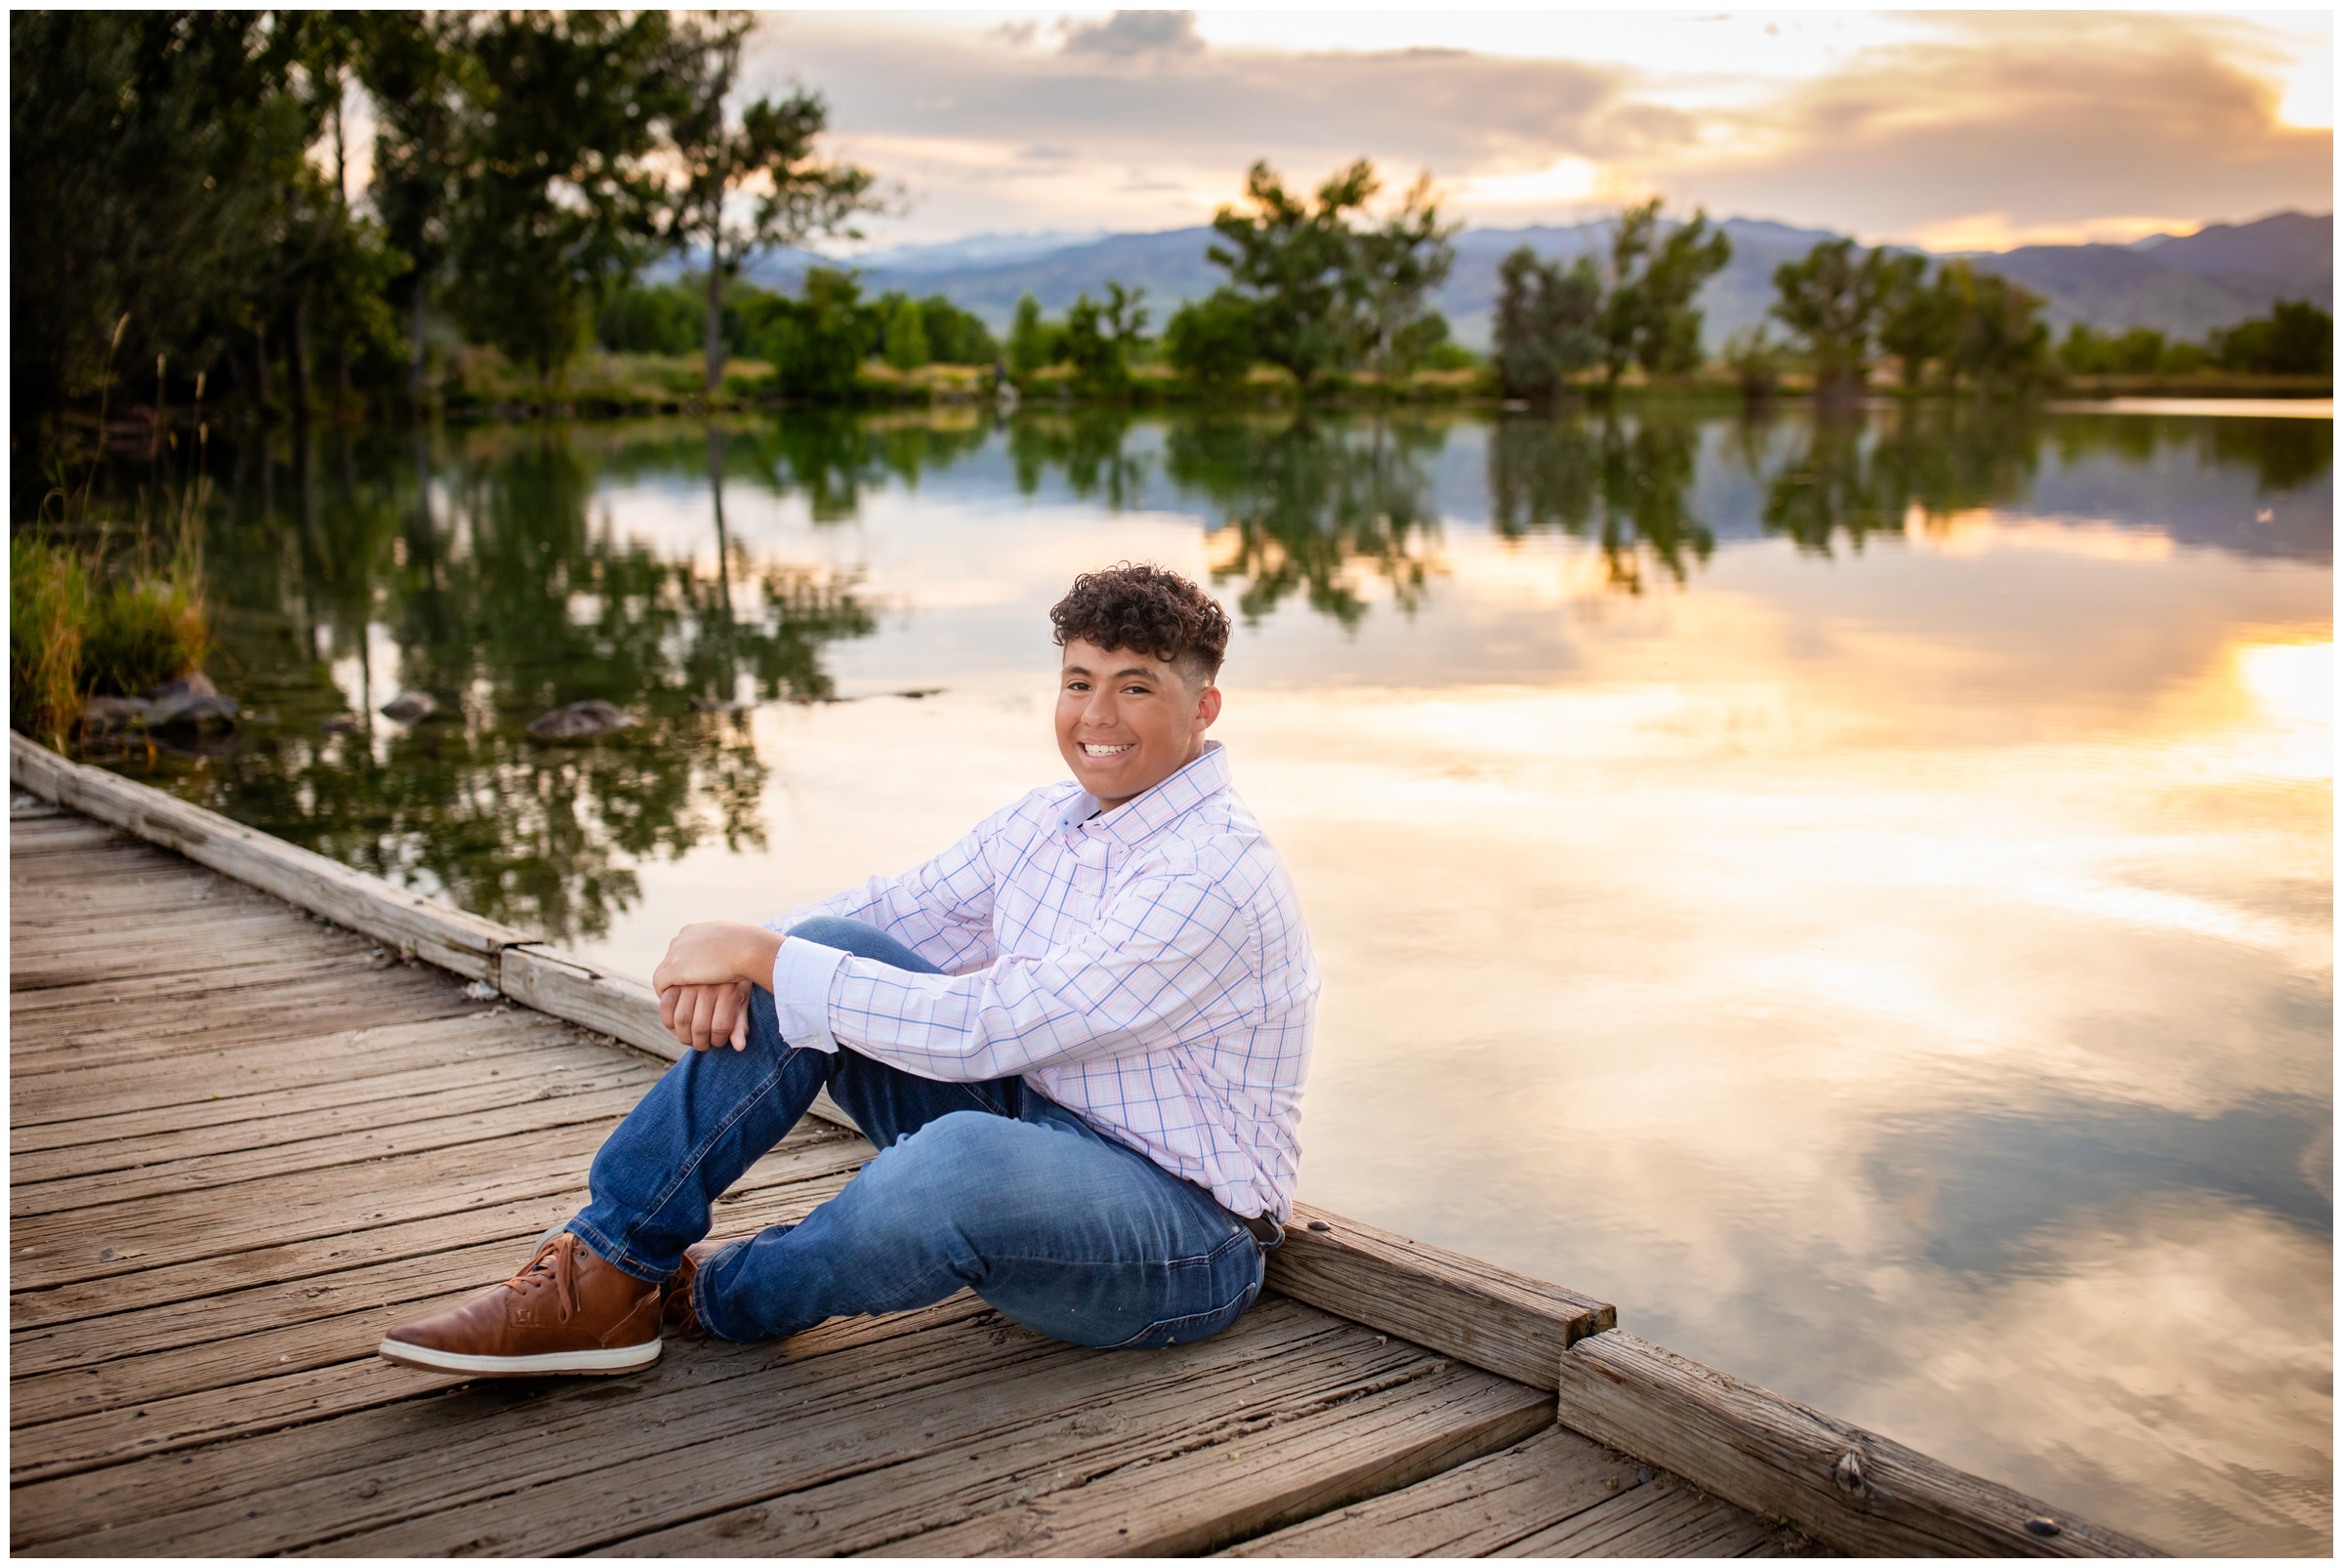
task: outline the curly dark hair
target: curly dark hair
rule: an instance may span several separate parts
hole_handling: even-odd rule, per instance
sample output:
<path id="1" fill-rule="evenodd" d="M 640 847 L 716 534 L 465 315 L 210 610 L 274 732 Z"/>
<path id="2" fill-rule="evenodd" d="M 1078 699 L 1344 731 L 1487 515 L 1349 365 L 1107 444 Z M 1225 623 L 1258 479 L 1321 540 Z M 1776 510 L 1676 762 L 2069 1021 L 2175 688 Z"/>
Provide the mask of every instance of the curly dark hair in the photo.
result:
<path id="1" fill-rule="evenodd" d="M 1084 640 L 1105 649 L 1130 649 L 1172 665 L 1191 685 L 1201 688 L 1214 681 L 1225 657 L 1232 623 L 1217 602 L 1187 578 L 1156 565 L 1124 562 L 1110 568 L 1082 574 L 1050 611 L 1057 646 Z"/>

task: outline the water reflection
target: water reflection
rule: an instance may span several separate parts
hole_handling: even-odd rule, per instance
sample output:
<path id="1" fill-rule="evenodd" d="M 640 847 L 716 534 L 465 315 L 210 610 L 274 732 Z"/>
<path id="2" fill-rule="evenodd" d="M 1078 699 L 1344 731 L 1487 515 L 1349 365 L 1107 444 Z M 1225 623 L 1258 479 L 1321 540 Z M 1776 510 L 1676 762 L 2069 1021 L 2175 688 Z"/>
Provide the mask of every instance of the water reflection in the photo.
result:
<path id="1" fill-rule="evenodd" d="M 416 432 L 400 464 L 378 446 L 361 469 L 354 436 L 338 434 L 322 479 L 312 442 L 292 441 L 284 479 L 266 448 L 244 454 L 211 547 L 214 574 L 227 600 L 222 651 L 231 679 L 268 722 L 248 725 L 233 763 L 214 770 L 208 792 L 221 809 L 368 871 L 440 889 L 470 909 L 564 940 L 602 933 L 638 891 L 634 862 L 677 855 L 712 840 L 735 850 L 763 845 L 759 804 L 768 771 L 733 712 L 746 701 L 832 699 L 822 649 L 876 630 L 850 575 L 755 559 L 721 529 L 722 480 L 770 477 L 774 454 L 764 445 L 668 431 L 609 453 L 565 432 L 497 430 L 435 454 Z M 709 478 L 709 550 L 677 559 L 617 532 L 595 498 L 613 473 L 670 473 L 696 458 Z M 593 747 L 546 746 L 521 729 L 540 713 L 588 697 L 613 701 L 646 722 Z M 395 724 L 375 711 L 399 688 L 432 695 L 438 712 L 415 724 Z"/>
<path id="2" fill-rule="evenodd" d="M 1368 609 L 1353 576 L 1363 569 L 1380 581 L 1397 606 L 1411 612 L 1421 602 L 1437 567 L 1440 517 L 1425 459 L 1442 450 L 1445 432 L 1437 425 L 1379 421 L 1342 427 L 1300 418 L 1275 424 L 1243 418 L 1182 423 L 1167 438 L 1165 468 L 1172 481 L 1216 509 L 1213 581 L 1236 584 L 1239 614 L 1256 623 L 1298 590 L 1311 609 L 1355 629 Z"/>
<path id="3" fill-rule="evenodd" d="M 2182 1193 L 2214 1194 L 2263 1211 L 2323 1245 L 2332 1241 L 2331 1103 L 2323 1098 L 2262 1094 L 2210 1115 L 2193 1115 L 2164 1106 L 2056 1099 L 2022 1110 L 1993 1108 L 1885 1120 L 1865 1171 L 1885 1206 L 1917 1232 L 1917 1251 L 1934 1266 L 1959 1275 L 1999 1276 L 2020 1265 L 2041 1266 L 2028 1247 L 2096 1210 L 2103 1220 Z"/>
<path id="4" fill-rule="evenodd" d="M 1596 541 L 1602 551 L 1608 585 L 1632 594 L 1644 591 L 1647 566 L 1657 567 L 1678 586 L 1715 551 L 1715 534 L 1691 512 L 1689 494 L 1695 475 L 1697 427 L 1689 419 L 1647 416 L 1623 419 L 1507 420 L 1492 434 L 1489 453 L 1490 522 L 1500 537 L 1515 541 L 1547 529 Z"/>

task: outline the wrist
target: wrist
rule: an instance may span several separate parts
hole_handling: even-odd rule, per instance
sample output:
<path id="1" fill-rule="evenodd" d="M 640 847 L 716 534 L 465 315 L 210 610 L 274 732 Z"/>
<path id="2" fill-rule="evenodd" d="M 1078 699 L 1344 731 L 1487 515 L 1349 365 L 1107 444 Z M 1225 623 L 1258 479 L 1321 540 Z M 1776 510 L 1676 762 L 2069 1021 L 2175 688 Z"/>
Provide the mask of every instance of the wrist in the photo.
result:
<path id="1" fill-rule="evenodd" d="M 780 933 L 759 927 L 744 927 L 736 962 L 736 977 L 753 984 L 768 987 L 772 984 L 774 966 L 785 937 Z"/>

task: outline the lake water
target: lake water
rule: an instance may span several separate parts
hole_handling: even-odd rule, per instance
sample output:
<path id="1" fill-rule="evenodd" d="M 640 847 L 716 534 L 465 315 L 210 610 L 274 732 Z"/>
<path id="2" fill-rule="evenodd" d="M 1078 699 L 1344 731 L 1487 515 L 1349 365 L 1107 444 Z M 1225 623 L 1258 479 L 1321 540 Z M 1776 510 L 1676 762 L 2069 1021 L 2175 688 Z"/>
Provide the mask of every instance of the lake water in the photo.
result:
<path id="1" fill-rule="evenodd" d="M 1243 792 L 1291 862 L 1326 976 L 1304 1128 L 1306 1199 L 1613 1300 L 1631 1331 L 2180 1552 L 2326 1552 L 2331 1543 L 2331 422 L 1945 409 L 1819 425 L 1806 415 L 1286 422 L 921 416 L 325 433 L 216 449 L 212 578 L 228 606 L 214 674 L 262 718 L 213 756 L 125 755 L 112 763 L 248 822 L 642 974 L 684 920 L 764 915 L 923 857 L 1023 790 L 1056 777 L 1047 609 L 1078 570 L 1130 557 L 1207 580 L 1238 616 L 1220 728 Z M 645 722 L 599 746 L 540 746 L 520 726 L 557 703 L 606 697 Z M 435 696 L 435 717 L 398 725 L 373 711 L 408 686 Z"/>

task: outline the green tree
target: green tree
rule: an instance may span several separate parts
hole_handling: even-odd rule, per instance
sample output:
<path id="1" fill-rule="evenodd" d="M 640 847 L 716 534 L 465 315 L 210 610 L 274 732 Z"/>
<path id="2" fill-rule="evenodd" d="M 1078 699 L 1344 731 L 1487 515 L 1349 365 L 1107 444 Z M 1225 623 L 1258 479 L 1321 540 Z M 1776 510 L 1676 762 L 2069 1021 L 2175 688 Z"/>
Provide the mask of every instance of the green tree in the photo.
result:
<path id="1" fill-rule="evenodd" d="M 1407 191 L 1402 208 L 1379 227 L 1361 231 L 1353 239 L 1353 263 L 1358 275 L 1371 365 L 1380 382 L 1411 373 L 1425 349 L 1446 335 L 1446 325 L 1426 305 L 1427 298 L 1449 278 L 1456 258 L 1452 240 L 1461 224 L 1443 225 L 1428 170 Z"/>
<path id="2" fill-rule="evenodd" d="M 861 301 L 859 286 L 851 273 L 818 267 L 805 272 L 801 300 L 767 298 L 747 325 L 762 355 L 774 363 L 778 389 L 787 395 L 825 400 L 848 400 L 858 395 L 861 367 L 878 343 L 881 323 L 878 309 Z"/>
<path id="3" fill-rule="evenodd" d="M 674 31 L 667 12 L 493 13 L 477 37 L 481 89 L 470 126 L 468 172 L 455 250 L 464 287 L 455 294 L 460 324 L 473 336 L 532 366 L 544 385 L 576 353 L 591 307 L 631 272 L 661 232 L 660 215 L 669 197 L 658 165 L 670 119 L 688 105 L 677 66 Z"/>
<path id="4" fill-rule="evenodd" d="M 231 341 L 253 342 L 271 299 L 290 188 L 319 129 L 314 105 L 294 89 L 301 29 L 257 13 L 57 11 L 21 13 L 11 18 L 11 416 L 21 464 L 38 466 L 38 431 L 70 398 L 95 391 L 105 372 L 117 321 L 127 314 L 120 362 L 149 364 L 163 352 L 189 374 L 216 364 Z"/>
<path id="5" fill-rule="evenodd" d="M 1493 330 L 1493 350 L 1503 389 L 1510 397 L 1546 398 L 1565 389 L 1571 376 L 1595 364 L 1603 348 L 1597 329 L 1602 308 L 1602 283 L 1591 257 L 1581 257 L 1569 268 L 1541 259 L 1526 244 L 1508 253 L 1500 265 L 1500 293 Z"/>
<path id="6" fill-rule="evenodd" d="M 1898 259 L 1897 271 L 1887 279 L 1887 293 L 1880 311 L 1877 335 L 1881 349 L 1899 357 L 1901 379 L 1907 390 L 1917 390 L 1923 383 L 1928 365 L 1948 362 L 1958 339 L 1963 301 L 1958 283 L 1941 266 L 1933 278 L 1925 277 L 1926 261 L 1916 256 Z"/>
<path id="7" fill-rule="evenodd" d="M 1200 389 L 1222 392 L 1245 382 L 1256 357 L 1253 304 L 1234 290 L 1223 286 L 1203 300 L 1184 303 L 1168 321 L 1164 341 L 1167 357 L 1173 368 Z"/>
<path id="8" fill-rule="evenodd" d="M 814 235 L 861 236 L 851 225 L 856 215 L 880 209 L 874 174 L 853 164 L 822 161 L 814 145 L 827 127 L 827 104 L 819 95 L 802 90 L 779 102 L 761 96 L 732 119 L 725 106 L 737 84 L 742 44 L 752 19 L 735 16 L 686 27 L 677 40 L 682 100 L 669 132 L 684 177 L 672 193 L 664 230 L 675 242 L 705 252 L 704 384 L 711 393 L 720 387 L 724 354 L 721 321 L 724 290 L 750 259 L 774 247 L 798 245 Z M 752 187 L 757 192 L 753 204 L 733 199 Z"/>
<path id="9" fill-rule="evenodd" d="M 2331 374 L 2333 354 L 2332 315 L 2306 301 L 2279 301 L 2268 317 L 2248 321 L 2213 336 L 2213 358 L 2223 369 L 2273 374 Z"/>
<path id="10" fill-rule="evenodd" d="M 1206 254 L 1253 303 L 1255 355 L 1288 370 L 1305 394 L 1355 359 L 1367 336 L 1361 317 L 1364 292 L 1347 215 L 1362 209 L 1379 187 L 1371 163 L 1363 158 L 1326 180 L 1312 200 L 1291 194 L 1266 161 L 1255 162 L 1247 177 L 1248 214 L 1223 205 L 1212 225 L 1224 242 L 1211 245 Z"/>
<path id="11" fill-rule="evenodd" d="M 929 297 L 919 304 L 933 361 L 963 365 L 989 365 L 1000 359 L 1000 348 L 980 317 L 956 306 L 949 298 L 940 294 Z"/>
<path id="12" fill-rule="evenodd" d="M 1833 400 L 1858 396 L 1865 383 L 1872 339 L 1883 310 L 1906 272 L 1905 262 L 1919 263 L 1919 258 L 1894 258 L 1882 247 L 1866 252 L 1852 240 L 1843 237 L 1818 242 L 1801 260 L 1780 264 L 1772 277 L 1778 296 L 1769 312 L 1802 339 L 1811 361 L 1818 394 Z"/>
<path id="13" fill-rule="evenodd" d="M 1086 291 L 1068 311 L 1063 340 L 1063 357 L 1073 366 L 1077 383 L 1092 395 L 1118 395 L 1129 387 L 1129 355 L 1142 334 L 1149 313 L 1139 303 L 1145 290 L 1127 291 L 1118 281 L 1107 281 L 1108 300 L 1102 305 L 1091 302 Z"/>
<path id="14" fill-rule="evenodd" d="M 1040 306 L 1034 295 L 1029 292 L 1021 296 L 1015 309 L 1008 345 L 1009 367 L 1018 375 L 1027 376 L 1058 358 L 1058 341 L 1063 329 L 1053 329 L 1044 321 Z"/>
<path id="15" fill-rule="evenodd" d="M 1639 365 L 1649 374 L 1674 374 L 1697 368 L 1701 359 L 1702 313 L 1691 305 L 1703 284 L 1731 261 L 1731 240 L 1697 209 L 1691 221 L 1666 229 L 1662 219 L 1663 199 L 1658 197 L 1624 212 L 1613 227 L 1607 297 L 1599 320 L 1606 386 L 1614 388 L 1629 364 Z"/>
<path id="16" fill-rule="evenodd" d="M 391 284 L 407 314 L 408 396 L 420 404 L 427 392 L 426 311 L 434 286 L 444 274 L 450 251 L 452 223 L 463 185 L 467 104 L 483 91 L 477 58 L 471 47 L 476 22 L 473 12 L 374 12 L 358 71 L 375 109 L 371 194 L 389 247 L 405 259 L 406 268 Z"/>
<path id="17" fill-rule="evenodd" d="M 889 302 L 882 302 L 884 314 L 883 353 L 885 361 L 897 370 L 910 371 L 929 363 L 930 352 L 925 331 L 925 314 L 917 303 L 907 297 L 897 296 Z"/>
<path id="18" fill-rule="evenodd" d="M 686 278 L 674 283 L 629 286 L 616 291 L 603 301 L 596 315 L 596 337 L 602 348 L 614 352 L 687 354 L 701 345 L 701 291 Z"/>
<path id="19" fill-rule="evenodd" d="M 1940 268 L 1940 284 L 1949 288 L 1957 309 L 1957 328 L 1945 363 L 1952 379 L 1988 391 L 2019 391 L 2039 381 L 2047 373 L 2050 350 L 2048 325 L 2037 318 L 2046 301 L 1999 274 L 1976 269 L 1964 261 L 1955 260 Z"/>

